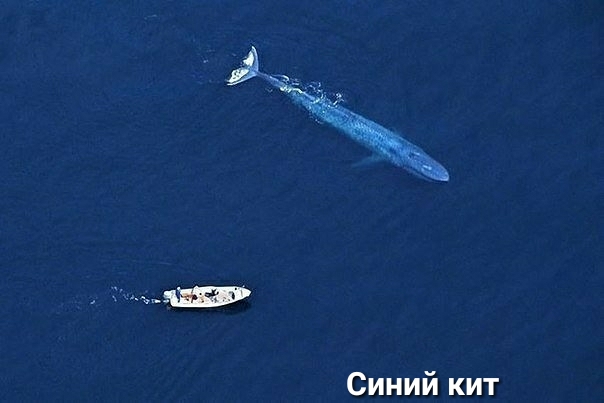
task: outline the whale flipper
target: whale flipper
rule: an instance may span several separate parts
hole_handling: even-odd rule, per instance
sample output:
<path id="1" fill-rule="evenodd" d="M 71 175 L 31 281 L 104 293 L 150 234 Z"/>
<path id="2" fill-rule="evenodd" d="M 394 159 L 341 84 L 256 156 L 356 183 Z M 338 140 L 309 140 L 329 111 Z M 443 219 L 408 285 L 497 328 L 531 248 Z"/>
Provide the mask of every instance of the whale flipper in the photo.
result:
<path id="1" fill-rule="evenodd" d="M 227 85 L 232 86 L 243 82 L 247 80 L 256 76 L 259 70 L 259 64 L 257 52 L 254 46 L 252 46 L 251 49 L 245 58 L 243 59 L 241 67 L 238 68 L 232 71 L 230 77 L 226 81 Z"/>
<path id="2" fill-rule="evenodd" d="M 372 165 L 379 163 L 386 162 L 385 158 L 377 154 L 373 154 L 371 155 L 366 157 L 357 162 L 352 164 L 353 169 L 354 168 L 366 168 Z"/>

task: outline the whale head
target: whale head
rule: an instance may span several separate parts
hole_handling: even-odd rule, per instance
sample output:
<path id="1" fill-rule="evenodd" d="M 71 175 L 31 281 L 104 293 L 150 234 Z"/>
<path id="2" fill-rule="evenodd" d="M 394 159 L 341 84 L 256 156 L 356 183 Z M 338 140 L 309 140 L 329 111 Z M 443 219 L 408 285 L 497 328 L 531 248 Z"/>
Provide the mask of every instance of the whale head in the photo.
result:
<path id="1" fill-rule="evenodd" d="M 403 168 L 405 169 L 414 175 L 423 179 L 436 182 L 448 182 L 450 177 L 448 171 L 443 166 L 420 149 L 419 148 L 415 148 L 407 151 L 404 160 Z"/>

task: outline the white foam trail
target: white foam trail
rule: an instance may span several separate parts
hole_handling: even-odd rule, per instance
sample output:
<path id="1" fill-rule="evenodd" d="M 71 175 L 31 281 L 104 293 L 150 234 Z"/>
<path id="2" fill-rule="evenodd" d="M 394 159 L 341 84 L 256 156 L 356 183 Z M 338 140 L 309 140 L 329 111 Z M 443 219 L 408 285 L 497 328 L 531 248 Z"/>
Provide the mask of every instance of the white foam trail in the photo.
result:
<path id="1" fill-rule="evenodd" d="M 116 286 L 111 286 L 111 290 L 118 294 L 112 294 L 113 301 L 116 302 L 118 301 L 118 298 L 123 300 L 130 301 L 141 302 L 147 305 L 152 304 L 157 304 L 161 303 L 161 300 L 153 298 L 149 298 L 144 295 L 139 296 L 131 292 L 126 292 L 123 288 L 119 288 Z"/>
<path id="2" fill-rule="evenodd" d="M 66 299 L 57 301 L 56 305 L 52 308 L 52 312 L 60 315 L 72 312 L 82 311 L 94 309 L 96 310 L 109 307 L 111 305 L 127 301 L 133 303 L 142 303 L 146 305 L 161 304 L 162 300 L 151 297 L 145 295 L 148 291 L 140 294 L 126 291 L 118 286 L 113 286 L 100 293 L 89 292 L 77 294 L 71 293 L 65 293 Z"/>

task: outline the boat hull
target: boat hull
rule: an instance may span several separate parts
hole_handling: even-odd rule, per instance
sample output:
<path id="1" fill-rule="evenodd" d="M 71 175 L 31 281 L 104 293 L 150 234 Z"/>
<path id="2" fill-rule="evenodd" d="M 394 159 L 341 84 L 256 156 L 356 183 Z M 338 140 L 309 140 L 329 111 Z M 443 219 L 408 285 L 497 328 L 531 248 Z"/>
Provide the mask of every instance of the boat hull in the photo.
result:
<path id="1" fill-rule="evenodd" d="M 196 286 L 192 288 L 180 289 L 180 299 L 177 290 L 166 290 L 163 294 L 163 301 L 169 306 L 174 308 L 191 309 L 207 309 L 216 308 L 236 303 L 245 299 L 251 295 L 251 291 L 243 287 L 237 286 Z"/>

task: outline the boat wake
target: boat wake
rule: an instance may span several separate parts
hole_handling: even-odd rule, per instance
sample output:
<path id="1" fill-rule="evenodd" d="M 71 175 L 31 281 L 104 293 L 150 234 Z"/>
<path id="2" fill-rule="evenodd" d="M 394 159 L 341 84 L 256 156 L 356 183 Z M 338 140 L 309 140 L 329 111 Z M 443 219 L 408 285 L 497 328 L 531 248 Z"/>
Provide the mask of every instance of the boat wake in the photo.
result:
<path id="1" fill-rule="evenodd" d="M 97 293 L 75 294 L 70 294 L 66 301 L 59 302 L 53 310 L 54 314 L 64 314 L 72 312 L 84 311 L 92 309 L 105 308 L 109 308 L 118 304 L 129 303 L 142 304 L 147 305 L 160 304 L 161 300 L 149 296 L 148 290 L 141 293 L 131 292 L 117 286 L 112 286 L 104 292 Z"/>
<path id="2" fill-rule="evenodd" d="M 128 292 L 123 289 L 116 286 L 112 286 L 111 289 L 113 292 L 111 296 L 114 302 L 116 303 L 121 300 L 131 301 L 136 302 L 141 302 L 147 305 L 150 304 L 158 304 L 163 302 L 158 299 L 153 298 L 149 298 L 144 295 L 137 296 L 135 293 Z M 94 305 L 94 300 L 89 303 Z M 148 291 L 145 292 L 148 293 Z"/>

